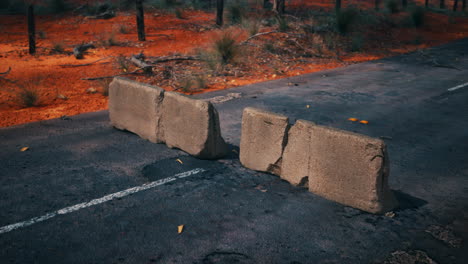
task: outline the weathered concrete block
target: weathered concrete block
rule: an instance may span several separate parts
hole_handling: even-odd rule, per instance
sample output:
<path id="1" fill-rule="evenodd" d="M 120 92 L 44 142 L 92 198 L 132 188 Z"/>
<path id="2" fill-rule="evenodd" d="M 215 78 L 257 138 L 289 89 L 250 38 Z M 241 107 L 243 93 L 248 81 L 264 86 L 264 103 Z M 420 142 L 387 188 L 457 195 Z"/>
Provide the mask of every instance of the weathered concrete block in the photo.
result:
<path id="1" fill-rule="evenodd" d="M 163 104 L 163 120 L 162 124 L 164 132 L 165 143 L 172 148 L 178 148 L 196 157 L 204 159 L 214 159 L 219 158 L 227 154 L 227 148 L 226 144 L 221 136 L 218 113 L 211 103 L 207 101 L 192 99 L 177 93 L 170 92 L 166 92 Z"/>
<path id="2" fill-rule="evenodd" d="M 381 213 L 397 207 L 397 202 L 388 186 L 389 162 L 385 143 L 381 140 L 341 130 L 316 125 L 309 128 L 310 132 L 309 183 L 309 191 L 331 200 L 372 213 Z"/>
<path id="3" fill-rule="evenodd" d="M 164 141 L 163 131 L 160 129 L 160 125 L 162 113 L 162 103 L 164 96 L 164 90 L 158 87 L 136 82 L 125 78 L 116 77 L 110 84 L 109 93 L 109 111 L 111 124 L 118 129 L 127 130 L 136 134 L 143 138 L 155 143 L 160 143 Z"/>
<path id="4" fill-rule="evenodd" d="M 255 170 L 269 172 L 275 174 L 280 175 L 281 171 L 281 159 L 287 136 L 287 132 L 289 128 L 288 117 L 249 107 L 244 109 L 242 120 L 242 127 L 240 147 L 240 162 L 246 167 Z"/>
<path id="5" fill-rule="evenodd" d="M 307 186 L 308 188 L 309 165 L 311 129 L 315 124 L 311 122 L 303 120 L 298 120 L 291 128 L 288 133 L 288 141 L 282 157 L 281 178 L 289 182 L 294 185 Z"/>

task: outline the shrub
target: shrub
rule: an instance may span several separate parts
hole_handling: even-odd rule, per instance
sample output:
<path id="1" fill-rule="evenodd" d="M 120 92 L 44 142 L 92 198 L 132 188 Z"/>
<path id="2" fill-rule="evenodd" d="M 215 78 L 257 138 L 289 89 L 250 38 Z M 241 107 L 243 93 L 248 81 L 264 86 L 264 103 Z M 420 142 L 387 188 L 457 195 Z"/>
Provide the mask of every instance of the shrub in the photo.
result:
<path id="1" fill-rule="evenodd" d="M 412 20 L 413 23 L 415 27 L 420 27 L 424 24 L 425 16 L 425 11 L 423 7 L 417 6 L 413 8 L 412 8 L 410 12 Z"/>
<path id="2" fill-rule="evenodd" d="M 358 13 L 354 8 L 348 8 L 338 12 L 336 15 L 336 26 L 339 33 L 343 35 L 347 34 L 356 20 Z"/>
<path id="3" fill-rule="evenodd" d="M 129 26 L 127 26 L 123 24 L 122 23 L 119 27 L 119 32 L 122 34 L 128 34 L 130 31 L 128 27 Z"/>
<path id="4" fill-rule="evenodd" d="M 224 64 L 232 63 L 238 54 L 239 52 L 239 45 L 237 44 L 235 39 L 232 34 L 228 32 L 224 32 L 219 38 L 214 41 L 214 49 L 216 53 L 220 59 L 221 63 Z"/>
<path id="5" fill-rule="evenodd" d="M 112 32 L 108 34 L 104 34 L 98 37 L 98 41 L 100 44 L 100 45 L 104 47 L 117 46 L 119 45 L 119 42 L 117 41 L 115 32 Z"/>
<path id="6" fill-rule="evenodd" d="M 52 51 L 58 53 L 63 53 L 65 51 L 63 42 L 56 42 L 54 43 L 53 44 Z"/>
<path id="7" fill-rule="evenodd" d="M 385 3 L 385 5 L 388 11 L 393 14 L 399 12 L 399 8 L 398 3 L 396 0 L 387 0 Z"/>
<path id="8" fill-rule="evenodd" d="M 47 33 L 45 31 L 40 30 L 37 34 L 40 39 L 46 39 L 47 37 Z"/>
<path id="9" fill-rule="evenodd" d="M 201 75 L 197 75 L 195 78 L 196 85 L 198 89 L 205 89 L 207 87 L 207 83 L 206 79 L 204 75 L 200 74 Z"/>
<path id="10" fill-rule="evenodd" d="M 258 33 L 260 28 L 260 24 L 258 20 L 254 19 L 246 19 L 242 21 L 242 27 L 246 29 L 248 32 L 250 36 L 254 35 Z"/>
<path id="11" fill-rule="evenodd" d="M 364 42 L 363 36 L 359 34 L 357 34 L 352 37 L 351 42 L 350 51 L 353 52 L 361 51 L 363 46 Z"/>
<path id="12" fill-rule="evenodd" d="M 36 89 L 27 88 L 23 88 L 19 91 L 18 96 L 18 98 L 21 104 L 26 107 L 30 107 L 37 106 L 39 101 L 39 95 Z"/>
<path id="13" fill-rule="evenodd" d="M 184 19 L 183 13 L 182 9 L 178 8 L 177 7 L 174 11 L 176 18 L 180 19 Z"/>

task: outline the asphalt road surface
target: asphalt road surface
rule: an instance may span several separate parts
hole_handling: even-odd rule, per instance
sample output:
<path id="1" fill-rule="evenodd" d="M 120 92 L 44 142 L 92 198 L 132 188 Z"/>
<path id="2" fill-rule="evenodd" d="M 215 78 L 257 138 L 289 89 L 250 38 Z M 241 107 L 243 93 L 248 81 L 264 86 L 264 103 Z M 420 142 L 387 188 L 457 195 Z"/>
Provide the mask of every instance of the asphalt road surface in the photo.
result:
<path id="1" fill-rule="evenodd" d="M 197 160 L 180 151 L 143 140 L 133 134 L 113 129 L 109 124 L 107 111 L 98 112 L 0 129 L 0 263 L 297 263 L 468 263 L 468 94 L 468 53 L 468 38 L 448 45 L 410 54 L 328 71 L 231 89 L 197 96 L 201 98 L 224 96 L 225 101 L 215 105 L 219 111 L 223 136 L 232 145 L 228 158 L 215 161 Z M 275 176 L 244 169 L 238 161 L 241 114 L 245 106 L 252 106 L 287 115 L 291 120 L 303 119 L 384 139 L 388 145 L 391 166 L 390 185 L 397 195 L 402 207 L 389 215 L 373 215 L 324 199 L 301 188 L 294 187 Z M 349 117 L 369 120 L 367 125 L 347 121 Z M 184 225 L 183 233 L 178 233 L 178 225 Z"/>

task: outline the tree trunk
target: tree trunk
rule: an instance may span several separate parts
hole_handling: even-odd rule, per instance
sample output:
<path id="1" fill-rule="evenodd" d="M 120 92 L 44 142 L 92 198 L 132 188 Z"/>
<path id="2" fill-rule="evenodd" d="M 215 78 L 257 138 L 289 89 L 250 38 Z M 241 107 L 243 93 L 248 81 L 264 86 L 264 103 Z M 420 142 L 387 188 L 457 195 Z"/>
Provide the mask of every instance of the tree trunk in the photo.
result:
<path id="1" fill-rule="evenodd" d="M 264 0 L 263 3 L 263 8 L 267 8 L 269 3 L 269 0 Z"/>
<path id="2" fill-rule="evenodd" d="M 223 18 L 224 4 L 224 0 L 217 0 L 217 4 L 216 9 L 217 7 L 216 20 L 216 25 L 221 26 L 223 25 Z"/>
<path id="3" fill-rule="evenodd" d="M 440 0 L 440 9 L 444 9 L 445 7 L 445 0 Z"/>
<path id="4" fill-rule="evenodd" d="M 453 10 L 454 12 L 457 11 L 458 4 L 458 0 L 454 0 L 453 6 Z"/>
<path id="5" fill-rule="evenodd" d="M 462 10 L 465 11 L 466 9 L 466 0 L 463 0 L 462 3 Z"/>
<path id="6" fill-rule="evenodd" d="M 276 9 L 274 9 L 277 13 L 281 15 L 284 14 L 285 10 L 285 0 L 275 0 L 276 5 L 275 3 L 274 8 Z"/>
<path id="7" fill-rule="evenodd" d="M 136 18 L 137 22 L 138 40 L 140 41 L 144 41 L 146 40 L 145 35 L 144 14 L 143 5 L 143 0 L 136 0 Z"/>
<path id="8" fill-rule="evenodd" d="M 425 0 L 425 7 L 428 8 L 429 4 L 429 0 Z"/>
<path id="9" fill-rule="evenodd" d="M 408 1 L 406 0 L 402 0 L 402 7 L 405 8 L 407 7 L 408 3 Z"/>
<path id="10" fill-rule="evenodd" d="M 28 7 L 27 15 L 28 19 L 28 29 L 29 49 L 29 54 L 35 54 L 36 50 L 35 31 L 35 24 L 34 9 L 34 5 L 32 4 L 31 3 Z"/>
<path id="11" fill-rule="evenodd" d="M 379 10 L 380 0 L 375 0 L 375 10 L 378 11 Z"/>
<path id="12" fill-rule="evenodd" d="M 341 0 L 336 0 L 336 4 L 335 9 L 337 14 L 340 10 L 341 8 Z"/>

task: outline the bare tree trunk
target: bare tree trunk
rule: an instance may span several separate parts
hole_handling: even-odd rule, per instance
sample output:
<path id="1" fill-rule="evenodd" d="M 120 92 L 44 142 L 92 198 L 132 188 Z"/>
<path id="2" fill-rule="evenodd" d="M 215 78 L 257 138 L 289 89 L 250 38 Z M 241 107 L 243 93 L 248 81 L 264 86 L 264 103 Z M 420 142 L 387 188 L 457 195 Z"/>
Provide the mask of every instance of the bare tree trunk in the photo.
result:
<path id="1" fill-rule="evenodd" d="M 440 8 L 443 9 L 445 8 L 445 0 L 440 0 Z"/>
<path id="2" fill-rule="evenodd" d="M 35 31 L 35 24 L 34 9 L 34 5 L 32 4 L 31 3 L 28 7 L 27 15 L 28 19 L 28 29 L 29 49 L 29 54 L 35 54 L 36 50 Z"/>
<path id="3" fill-rule="evenodd" d="M 375 0 L 375 10 L 378 11 L 379 10 L 380 0 Z"/>
<path id="4" fill-rule="evenodd" d="M 402 0 L 402 7 L 405 8 L 407 7 L 408 3 L 408 1 L 406 0 Z"/>
<path id="5" fill-rule="evenodd" d="M 340 11 L 341 7 L 341 0 L 336 0 L 336 4 L 335 9 L 337 13 Z"/>
<path id="6" fill-rule="evenodd" d="M 263 3 L 263 8 L 267 8 L 268 6 L 269 0 L 264 0 Z"/>
<path id="7" fill-rule="evenodd" d="M 454 0 L 453 7 L 453 11 L 457 11 L 458 4 L 458 0 Z"/>
<path id="8" fill-rule="evenodd" d="M 145 34 L 144 15 L 143 4 L 143 0 L 136 0 L 136 18 L 137 22 L 138 40 L 141 41 L 145 41 L 146 39 Z"/>
<path id="9" fill-rule="evenodd" d="M 279 14 L 284 14 L 285 10 L 285 0 L 278 0 L 274 1 L 276 2 L 276 7 L 275 11 Z"/>
<path id="10" fill-rule="evenodd" d="M 463 0 L 462 3 L 462 10 L 465 11 L 466 9 L 466 0 Z"/>
<path id="11" fill-rule="evenodd" d="M 425 7 L 428 8 L 429 6 L 429 0 L 425 0 Z"/>
<path id="12" fill-rule="evenodd" d="M 224 4 L 224 0 L 217 0 L 217 8 L 216 19 L 216 23 L 218 26 L 222 26 L 223 24 L 223 16 Z"/>

